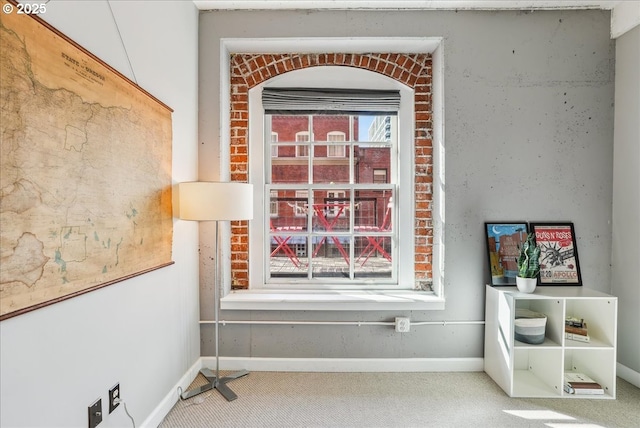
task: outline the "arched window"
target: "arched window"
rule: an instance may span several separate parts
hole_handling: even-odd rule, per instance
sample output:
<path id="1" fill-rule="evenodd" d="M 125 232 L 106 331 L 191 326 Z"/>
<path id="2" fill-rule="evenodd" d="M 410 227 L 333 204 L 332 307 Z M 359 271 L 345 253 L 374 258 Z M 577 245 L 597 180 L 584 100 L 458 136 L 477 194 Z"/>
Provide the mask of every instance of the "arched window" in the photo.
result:
<path id="1" fill-rule="evenodd" d="M 271 215 L 268 222 L 255 218 L 249 231 L 251 288 L 279 288 L 294 285 L 298 288 L 414 289 L 414 208 L 410 192 L 398 193 L 398 188 L 414 188 L 414 176 L 410 168 L 400 168 L 400 164 L 412 163 L 413 131 L 413 90 L 392 79 L 373 72 L 345 67 L 317 67 L 287 73 L 278 77 L 276 87 L 269 81 L 250 90 L 249 128 L 253 129 L 249 144 L 249 179 L 263 193 L 266 207 L 280 206 L 276 216 Z M 387 124 L 386 138 L 379 138 L 373 130 L 377 122 Z M 295 153 L 295 156 L 271 156 L 275 144 L 282 153 Z M 384 183 L 373 171 L 388 171 Z M 303 89 L 304 94 L 291 94 L 290 88 Z M 263 127 L 251 127 L 252 120 L 263 123 Z M 276 145 L 271 137 L 275 132 L 279 137 Z"/>

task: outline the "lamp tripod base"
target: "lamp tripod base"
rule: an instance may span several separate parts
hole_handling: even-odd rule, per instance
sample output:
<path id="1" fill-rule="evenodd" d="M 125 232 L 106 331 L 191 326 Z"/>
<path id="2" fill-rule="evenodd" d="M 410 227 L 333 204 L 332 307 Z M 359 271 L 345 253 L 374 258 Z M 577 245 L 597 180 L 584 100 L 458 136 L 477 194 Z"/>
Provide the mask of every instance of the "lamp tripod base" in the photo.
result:
<path id="1" fill-rule="evenodd" d="M 185 392 L 179 397 L 183 400 L 188 399 L 212 389 L 215 389 L 229 401 L 232 401 L 239 397 L 226 385 L 229 382 L 249 374 L 248 370 L 243 370 L 224 377 L 218 378 L 212 370 L 204 368 L 199 372 L 208 380 L 207 384 L 201 386 Z"/>

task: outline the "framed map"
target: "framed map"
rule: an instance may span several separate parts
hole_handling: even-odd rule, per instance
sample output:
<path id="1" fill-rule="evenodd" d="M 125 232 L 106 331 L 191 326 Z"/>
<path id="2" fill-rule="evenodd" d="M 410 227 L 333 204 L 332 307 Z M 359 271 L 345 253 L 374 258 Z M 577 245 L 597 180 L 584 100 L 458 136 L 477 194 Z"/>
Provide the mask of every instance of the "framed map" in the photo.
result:
<path id="1" fill-rule="evenodd" d="M 16 13 L 15 4 L 2 0 L 3 12 L 0 16 L 0 132 L 1 139 L 0 164 L 0 320 L 8 318 L 103 287 L 172 263 L 171 157 L 172 141 L 171 109 L 37 17 Z"/>

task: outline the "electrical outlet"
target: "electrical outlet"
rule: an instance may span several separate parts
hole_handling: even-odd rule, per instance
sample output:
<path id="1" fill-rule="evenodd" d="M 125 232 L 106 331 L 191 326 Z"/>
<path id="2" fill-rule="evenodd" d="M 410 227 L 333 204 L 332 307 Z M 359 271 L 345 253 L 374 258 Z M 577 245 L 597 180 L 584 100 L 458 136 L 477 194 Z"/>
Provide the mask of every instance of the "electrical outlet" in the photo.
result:
<path id="1" fill-rule="evenodd" d="M 102 420 L 102 404 L 101 399 L 99 399 L 88 407 L 88 424 L 89 428 L 95 428 Z"/>
<path id="2" fill-rule="evenodd" d="M 398 332 L 409 332 L 410 330 L 410 319 L 406 317 L 396 317 L 395 320 L 395 331 Z"/>
<path id="3" fill-rule="evenodd" d="M 120 403 L 115 400 L 120 398 L 120 388 L 119 383 L 115 385 L 109 390 L 109 414 L 110 414 L 118 407 Z"/>

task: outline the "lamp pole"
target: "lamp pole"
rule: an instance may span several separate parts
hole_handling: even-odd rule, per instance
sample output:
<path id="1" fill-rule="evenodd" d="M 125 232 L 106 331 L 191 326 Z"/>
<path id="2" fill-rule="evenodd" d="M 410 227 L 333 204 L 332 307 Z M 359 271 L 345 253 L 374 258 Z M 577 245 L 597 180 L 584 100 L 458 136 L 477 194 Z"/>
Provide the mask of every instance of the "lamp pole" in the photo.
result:
<path id="1" fill-rule="evenodd" d="M 252 184 L 240 183 L 189 182 L 191 183 L 180 183 L 179 187 L 180 199 L 180 218 L 189 220 L 206 221 L 215 221 L 215 252 L 214 275 L 214 312 L 215 334 L 215 356 L 216 362 L 215 373 L 205 367 L 199 372 L 208 380 L 207 384 L 182 393 L 180 398 L 185 400 L 215 388 L 229 401 L 235 400 L 237 396 L 226 384 L 231 381 L 249 374 L 245 369 L 224 377 L 220 377 L 219 364 L 219 347 L 220 337 L 219 333 L 220 289 L 222 284 L 219 280 L 219 221 L 224 220 L 247 220 L 252 218 L 253 212 L 253 188 Z"/>

